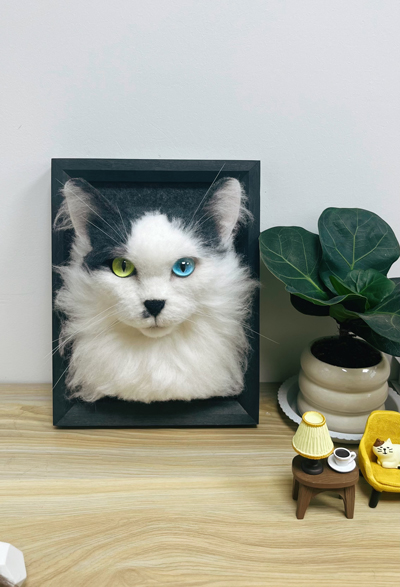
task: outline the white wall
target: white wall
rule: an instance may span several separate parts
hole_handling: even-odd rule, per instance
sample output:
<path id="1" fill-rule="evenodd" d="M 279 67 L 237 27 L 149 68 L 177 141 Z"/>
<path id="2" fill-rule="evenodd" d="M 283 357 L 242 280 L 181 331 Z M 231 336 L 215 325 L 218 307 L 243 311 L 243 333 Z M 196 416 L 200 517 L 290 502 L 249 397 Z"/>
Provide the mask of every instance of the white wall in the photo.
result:
<path id="1" fill-rule="evenodd" d="M 50 157 L 261 159 L 262 163 L 262 228 L 284 224 L 296 224 L 315 231 L 318 215 L 327 206 L 356 206 L 371 209 L 390 222 L 400 239 L 400 75 L 400 3 L 396 0 L 331 1 L 311 0 L 204 0 L 200 2 L 180 0 L 68 0 L 64 2 L 17 0 L 3 4 L 0 31 L 0 152 L 1 213 L 0 218 L 0 382 L 41 382 L 50 380 L 50 311 Z M 263 339 L 262 379 L 279 380 L 296 371 L 301 347 L 309 339 L 335 328 L 328 319 L 308 318 L 297 313 L 291 307 L 282 285 L 264 271 L 262 333 L 282 343 L 278 346 Z M 399 262 L 392 274 L 400 272 Z"/>

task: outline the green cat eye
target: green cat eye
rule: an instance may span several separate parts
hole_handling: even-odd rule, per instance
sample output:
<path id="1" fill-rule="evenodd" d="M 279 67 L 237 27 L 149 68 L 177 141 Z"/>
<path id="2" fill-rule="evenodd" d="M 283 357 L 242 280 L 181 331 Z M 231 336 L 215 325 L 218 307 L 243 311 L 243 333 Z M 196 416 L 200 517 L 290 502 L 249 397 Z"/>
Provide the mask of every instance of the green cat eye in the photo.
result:
<path id="1" fill-rule="evenodd" d="M 135 267 L 133 263 L 126 259 L 122 258 L 115 258 L 112 262 L 111 266 L 113 273 L 117 276 L 122 278 L 129 277 L 135 271 Z"/>

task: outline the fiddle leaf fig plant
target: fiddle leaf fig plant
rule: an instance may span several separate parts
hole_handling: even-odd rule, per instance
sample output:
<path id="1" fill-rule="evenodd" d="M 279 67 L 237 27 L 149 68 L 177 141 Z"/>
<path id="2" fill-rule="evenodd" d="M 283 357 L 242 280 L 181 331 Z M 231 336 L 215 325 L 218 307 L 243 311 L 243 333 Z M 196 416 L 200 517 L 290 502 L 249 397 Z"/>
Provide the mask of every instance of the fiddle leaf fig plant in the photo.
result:
<path id="1" fill-rule="evenodd" d="M 396 356 L 400 356 L 400 278 L 387 278 L 387 272 L 400 255 L 400 246 L 393 231 L 387 223 L 377 215 L 369 211 L 355 208 L 327 208 L 321 215 L 318 222 L 319 236 L 299 227 L 273 227 L 261 233 L 260 238 L 261 258 L 269 270 L 285 284 L 295 308 L 301 312 L 313 315 L 329 315 L 337 321 L 342 335 L 352 333 L 361 337 L 380 350 Z"/>

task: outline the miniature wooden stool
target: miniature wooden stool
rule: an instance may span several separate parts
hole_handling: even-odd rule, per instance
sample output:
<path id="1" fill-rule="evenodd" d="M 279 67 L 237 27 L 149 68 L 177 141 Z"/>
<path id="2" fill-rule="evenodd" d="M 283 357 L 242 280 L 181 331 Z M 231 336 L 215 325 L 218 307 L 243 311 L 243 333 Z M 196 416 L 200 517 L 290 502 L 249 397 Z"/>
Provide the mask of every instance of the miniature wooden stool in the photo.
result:
<path id="1" fill-rule="evenodd" d="M 341 496 L 344 502 L 345 514 L 347 518 L 354 518 L 355 493 L 355 486 L 359 477 L 359 471 L 357 465 L 352 472 L 344 473 L 340 473 L 333 470 L 329 467 L 326 460 L 323 461 L 323 472 L 318 475 L 310 475 L 304 472 L 301 467 L 301 463 L 305 458 L 297 454 L 292 463 L 293 479 L 293 499 L 297 501 L 297 510 L 296 515 L 298 519 L 303 519 L 308 506 L 312 497 L 324 491 L 335 491 Z"/>

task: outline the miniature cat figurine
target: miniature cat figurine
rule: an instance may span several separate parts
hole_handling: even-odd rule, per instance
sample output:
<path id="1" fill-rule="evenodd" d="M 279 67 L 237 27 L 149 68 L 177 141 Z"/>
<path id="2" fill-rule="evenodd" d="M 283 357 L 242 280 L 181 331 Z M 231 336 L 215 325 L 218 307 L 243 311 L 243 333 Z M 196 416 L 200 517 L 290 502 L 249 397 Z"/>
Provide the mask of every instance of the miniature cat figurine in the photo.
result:
<path id="1" fill-rule="evenodd" d="M 388 440 L 384 441 L 377 439 L 373 446 L 373 453 L 377 456 L 377 460 L 378 464 L 384 468 L 388 468 L 392 469 L 396 468 L 400 468 L 400 444 L 392 444 L 390 437 Z"/>
<path id="2" fill-rule="evenodd" d="M 161 185 L 157 202 L 145 185 L 116 190 L 107 183 L 98 190 L 83 179 L 68 179 L 62 190 L 63 202 L 55 221 L 55 229 L 74 229 L 69 264 L 57 268 L 63 283 L 55 299 L 55 308 L 61 313 L 63 321 L 59 347 L 60 353 L 70 355 L 66 383 L 70 395 L 91 403 L 105 396 L 142 402 L 201 399 L 217 396 L 232 396 L 241 393 L 249 345 L 245 330 L 257 282 L 234 249 L 233 239 L 240 225 L 250 217 L 245 205 L 246 198 L 239 180 L 225 177 L 214 184 L 203 197 L 204 205 L 198 204 L 199 194 L 186 185 L 185 199 L 172 187 Z"/>

